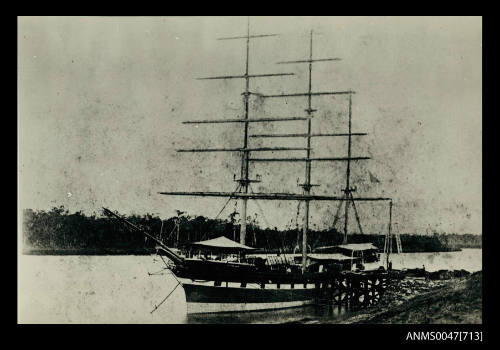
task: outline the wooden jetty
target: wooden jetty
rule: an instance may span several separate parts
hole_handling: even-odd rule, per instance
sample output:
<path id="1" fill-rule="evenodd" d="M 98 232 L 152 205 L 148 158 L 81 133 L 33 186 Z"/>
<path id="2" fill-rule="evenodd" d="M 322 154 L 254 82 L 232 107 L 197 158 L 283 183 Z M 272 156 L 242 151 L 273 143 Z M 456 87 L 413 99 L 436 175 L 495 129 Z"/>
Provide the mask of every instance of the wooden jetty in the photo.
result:
<path id="1" fill-rule="evenodd" d="M 380 270 L 382 271 L 356 272 L 346 271 L 341 273 L 337 276 L 333 276 L 325 281 L 320 287 L 321 292 L 318 296 L 318 304 L 337 305 L 339 308 L 343 306 L 352 309 L 356 309 L 368 307 L 377 304 L 380 300 L 386 289 L 390 284 L 392 280 L 405 278 L 400 273 Z"/>

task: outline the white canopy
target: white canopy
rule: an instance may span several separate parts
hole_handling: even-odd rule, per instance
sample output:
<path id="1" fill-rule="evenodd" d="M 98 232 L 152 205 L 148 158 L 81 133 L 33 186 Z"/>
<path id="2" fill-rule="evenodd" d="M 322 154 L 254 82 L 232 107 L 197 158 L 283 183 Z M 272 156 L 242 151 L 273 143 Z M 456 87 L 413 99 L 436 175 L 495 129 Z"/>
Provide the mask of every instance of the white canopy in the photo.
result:
<path id="1" fill-rule="evenodd" d="M 191 243 L 192 246 L 196 246 L 202 248 L 214 248 L 218 250 L 247 251 L 256 249 L 251 247 L 244 245 L 222 236 L 216 238 L 197 242 Z"/>
<path id="2" fill-rule="evenodd" d="M 308 258 L 312 259 L 313 260 L 317 260 L 321 261 L 324 260 L 329 261 L 327 260 L 339 261 L 352 260 L 356 260 L 360 259 L 358 257 L 354 257 L 346 256 L 342 254 L 335 253 L 327 254 L 319 254 L 311 253 L 313 254 L 308 254 Z"/>
<path id="3" fill-rule="evenodd" d="M 371 243 L 355 243 L 351 244 L 348 244 L 340 245 L 337 247 L 344 249 L 355 251 L 374 250 L 378 250 L 378 248 Z"/>

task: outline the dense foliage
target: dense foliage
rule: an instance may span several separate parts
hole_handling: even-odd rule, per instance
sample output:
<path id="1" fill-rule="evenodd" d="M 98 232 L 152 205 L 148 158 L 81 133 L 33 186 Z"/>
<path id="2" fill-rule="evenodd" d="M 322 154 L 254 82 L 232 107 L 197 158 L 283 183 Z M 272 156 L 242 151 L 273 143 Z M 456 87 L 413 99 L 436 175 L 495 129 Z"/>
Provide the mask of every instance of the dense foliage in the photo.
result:
<path id="1" fill-rule="evenodd" d="M 23 215 L 23 234 L 24 250 L 29 253 L 37 250 L 54 252 L 68 250 L 82 253 L 143 253 L 154 250 L 155 242 L 129 230 L 117 220 L 94 214 L 87 216 L 81 212 L 69 213 L 62 205 L 49 211 L 25 209 Z M 174 246 L 190 241 L 199 241 L 222 236 L 239 241 L 239 225 L 232 220 L 211 219 L 201 216 L 175 216 L 163 221 L 157 216 L 150 214 L 140 215 L 131 215 L 126 218 L 132 222 L 144 228 L 170 246 Z M 247 245 L 263 248 L 268 251 L 277 251 L 292 252 L 301 241 L 302 233 L 298 229 L 282 230 L 260 228 L 255 218 L 247 227 Z M 440 235 L 426 236 L 402 234 L 401 241 L 405 252 L 428 251 L 441 251 L 471 246 L 480 247 L 480 236 L 468 235 Z M 308 235 L 308 244 L 312 249 L 316 247 L 342 244 L 343 235 L 336 230 L 312 231 Z M 348 243 L 373 242 L 381 251 L 384 245 L 385 235 L 365 234 L 350 234 Z M 175 221 L 179 222 L 178 229 Z"/>

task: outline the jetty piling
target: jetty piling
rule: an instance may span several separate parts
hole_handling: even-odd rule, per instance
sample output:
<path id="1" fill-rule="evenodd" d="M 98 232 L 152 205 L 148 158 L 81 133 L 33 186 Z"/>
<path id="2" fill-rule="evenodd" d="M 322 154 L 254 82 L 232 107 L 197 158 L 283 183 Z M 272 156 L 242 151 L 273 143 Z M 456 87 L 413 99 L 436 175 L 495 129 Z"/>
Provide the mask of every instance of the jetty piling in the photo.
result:
<path id="1" fill-rule="evenodd" d="M 380 301 L 382 296 L 394 277 L 393 273 L 385 271 L 373 271 L 369 272 L 347 272 L 331 277 L 320 285 L 318 297 L 318 304 L 328 305 L 332 306 L 336 305 L 339 309 L 343 306 L 349 309 L 356 309 L 368 307 L 375 305 Z"/>

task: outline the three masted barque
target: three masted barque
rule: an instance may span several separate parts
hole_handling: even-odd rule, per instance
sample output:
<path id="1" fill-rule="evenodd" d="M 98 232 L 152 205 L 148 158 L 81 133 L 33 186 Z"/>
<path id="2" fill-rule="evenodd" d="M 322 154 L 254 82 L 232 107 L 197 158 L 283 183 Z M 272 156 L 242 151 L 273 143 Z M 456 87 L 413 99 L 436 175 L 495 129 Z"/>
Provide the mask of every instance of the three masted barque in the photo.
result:
<path id="1" fill-rule="evenodd" d="M 389 267 L 389 255 L 392 249 L 391 236 L 392 199 L 384 197 L 354 197 L 355 190 L 350 182 L 351 163 L 369 159 L 365 157 L 351 156 L 352 137 L 367 134 L 351 131 L 353 90 L 313 92 L 312 87 L 312 71 L 314 63 L 336 61 L 340 58 L 313 58 L 313 31 L 309 32 L 309 58 L 277 63 L 294 65 L 303 64 L 308 66 L 308 91 L 301 93 L 267 95 L 251 92 L 250 83 L 253 79 L 269 78 L 273 79 L 285 76 L 293 76 L 295 73 L 277 73 L 257 74 L 249 72 L 250 41 L 264 39 L 274 40 L 277 34 L 251 34 L 249 19 L 246 36 L 220 38 L 219 40 L 243 40 L 246 44 L 245 72 L 239 75 L 199 78 L 214 80 L 239 79 L 244 81 L 243 102 L 243 116 L 236 118 L 185 121 L 184 124 L 238 123 L 242 126 L 243 141 L 240 148 L 218 148 L 182 149 L 177 152 L 238 152 L 241 156 L 240 176 L 236 179 L 237 189 L 233 192 L 158 192 L 165 196 L 221 197 L 241 201 L 241 220 L 239 242 L 223 237 L 193 243 L 190 248 L 206 249 L 220 253 L 218 259 L 208 259 L 204 256 L 189 254 L 185 256 L 167 246 L 153 234 L 131 223 L 112 211 L 104 208 L 105 213 L 119 219 L 131 228 L 155 241 L 158 245 L 158 253 L 169 258 L 173 264 L 171 270 L 185 290 L 188 313 L 205 313 L 261 310 L 294 307 L 310 304 L 323 297 L 325 289 L 340 301 L 353 293 L 343 290 L 354 266 L 379 260 L 377 248 L 370 244 L 347 244 L 349 209 L 352 205 L 360 230 L 362 230 L 356 204 L 362 201 L 386 201 L 389 206 L 385 253 L 387 257 L 386 267 Z M 249 256 L 256 248 L 246 245 L 247 225 L 247 204 L 249 200 L 280 201 L 301 201 L 305 208 L 302 231 L 301 254 L 294 257 L 286 256 Z M 344 241 L 342 245 L 317 250 L 313 253 L 308 252 L 309 210 L 311 201 L 339 202 L 335 222 L 343 204 L 344 208 Z M 305 166 L 304 183 L 300 184 L 303 193 L 274 193 L 252 192 L 251 184 L 262 180 L 250 176 L 249 167 L 250 162 L 302 162 Z M 340 133 L 312 133 L 312 124 L 316 110 L 313 106 L 313 96 L 336 95 L 347 100 L 348 131 Z M 311 190 L 316 184 L 311 183 L 311 162 L 346 162 L 346 181 L 342 196 L 314 195 Z M 280 98 L 301 98 L 306 100 L 305 115 L 298 117 L 274 117 L 262 115 L 250 115 L 249 101 L 252 93 L 263 99 Z M 320 158 L 312 156 L 312 140 L 319 137 L 347 137 L 347 153 L 345 157 L 330 157 Z M 289 121 L 305 121 L 304 133 L 290 134 L 250 134 L 250 126 L 254 123 L 285 123 Z M 249 140 L 256 138 L 285 138 L 306 139 L 303 147 L 252 147 Z M 270 151 L 274 152 L 289 151 L 305 151 L 305 157 L 259 158 L 252 154 Z M 368 293 L 378 294 L 375 278 Z M 366 285 L 359 288 L 368 291 L 370 277 L 366 277 Z M 239 259 L 219 258 L 238 253 Z M 368 276 L 371 272 L 358 270 L 358 274 Z M 372 273 L 384 274 L 388 272 L 383 268 Z"/>

